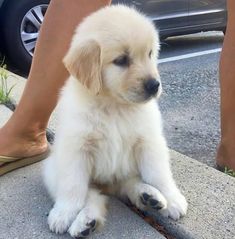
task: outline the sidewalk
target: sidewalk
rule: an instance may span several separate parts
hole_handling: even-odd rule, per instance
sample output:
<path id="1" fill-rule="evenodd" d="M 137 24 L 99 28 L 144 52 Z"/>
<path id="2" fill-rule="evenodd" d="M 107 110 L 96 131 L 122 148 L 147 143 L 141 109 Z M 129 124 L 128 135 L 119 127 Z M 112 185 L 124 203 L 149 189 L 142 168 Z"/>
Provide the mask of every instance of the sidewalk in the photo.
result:
<path id="1" fill-rule="evenodd" d="M 162 217 L 154 212 L 150 212 L 150 215 L 155 218 L 157 222 L 165 227 L 170 234 L 179 239 L 230 239 L 235 238 L 235 179 L 207 166 L 171 150 L 173 172 L 179 186 L 189 202 L 189 208 L 187 216 L 177 222 Z M 57 236 L 49 232 L 46 222 L 46 216 L 52 203 L 49 199 L 43 186 L 40 174 L 40 168 L 41 162 L 28 167 L 17 170 L 0 178 L 0 208 L 1 212 L 0 223 L 0 239 L 8 239 L 17 238 L 21 239 L 38 238 L 70 238 L 67 236 Z M 153 238 L 164 238 L 158 232 L 135 214 L 122 203 L 112 198 L 110 202 L 109 217 L 106 225 L 103 231 L 94 234 L 91 238 L 98 238 L 102 239 L 109 238 L 128 238 L 132 239 Z M 25 79 L 21 79 L 10 78 L 11 85 L 17 82 L 16 86 L 13 90 L 13 96 L 14 100 L 18 101 L 25 83 Z M 0 127 L 9 117 L 11 113 L 5 106 L 0 105 Z M 56 123 L 56 111 L 51 118 L 49 128 L 54 130 Z"/>

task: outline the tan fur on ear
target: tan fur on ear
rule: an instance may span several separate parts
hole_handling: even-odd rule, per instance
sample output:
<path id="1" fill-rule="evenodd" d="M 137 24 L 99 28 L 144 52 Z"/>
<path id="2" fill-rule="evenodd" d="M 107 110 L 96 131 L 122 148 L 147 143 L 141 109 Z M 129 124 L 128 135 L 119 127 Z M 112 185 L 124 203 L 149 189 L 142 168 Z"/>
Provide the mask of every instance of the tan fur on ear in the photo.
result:
<path id="1" fill-rule="evenodd" d="M 88 40 L 88 41 L 78 44 L 75 46 L 72 45 L 67 54 L 64 58 L 63 61 L 70 74 L 77 78 L 82 84 L 94 93 L 98 94 L 101 89 L 102 80 L 101 77 L 101 49 L 99 44 L 94 40 Z"/>

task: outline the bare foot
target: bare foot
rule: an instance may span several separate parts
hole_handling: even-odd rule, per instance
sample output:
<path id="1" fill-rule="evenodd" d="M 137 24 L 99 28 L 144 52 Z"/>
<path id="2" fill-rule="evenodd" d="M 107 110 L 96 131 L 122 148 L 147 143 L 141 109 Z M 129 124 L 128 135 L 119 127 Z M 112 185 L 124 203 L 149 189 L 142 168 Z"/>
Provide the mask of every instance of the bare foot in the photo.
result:
<path id="1" fill-rule="evenodd" d="M 226 167 L 235 171 L 235 146 L 233 145 L 230 146 L 224 143 L 220 143 L 217 154 L 216 161 L 217 165 L 221 167 Z"/>
<path id="2" fill-rule="evenodd" d="M 41 132 L 29 132 L 25 133 L 10 130 L 9 127 L 4 127 L 0 129 L 0 155 L 6 156 L 17 157 L 29 157 L 31 156 L 40 154 L 46 151 L 48 146 L 47 143 L 46 137 L 46 133 L 45 131 Z"/>

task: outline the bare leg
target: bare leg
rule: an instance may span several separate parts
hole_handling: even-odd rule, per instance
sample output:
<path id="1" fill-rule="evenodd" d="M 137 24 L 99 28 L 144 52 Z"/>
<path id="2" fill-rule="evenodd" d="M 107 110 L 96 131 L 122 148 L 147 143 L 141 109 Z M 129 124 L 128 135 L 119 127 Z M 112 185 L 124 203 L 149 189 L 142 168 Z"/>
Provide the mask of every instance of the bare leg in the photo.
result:
<path id="1" fill-rule="evenodd" d="M 221 140 L 218 151 L 217 158 L 217 164 L 221 166 L 226 166 L 231 169 L 235 170 L 235 70 L 234 66 L 235 52 L 235 30 L 235 0 L 227 0 L 228 8 L 228 23 L 222 53 L 221 55 L 220 68 L 221 98 Z"/>
<path id="2" fill-rule="evenodd" d="M 40 36 L 38 40 L 30 73 L 23 95 L 16 110 L 4 127 L 0 129 L 0 155 L 11 156 L 29 156 L 39 154 L 46 150 L 47 144 L 45 134 L 45 130 L 50 116 L 57 103 L 59 92 L 68 76 L 68 74 L 62 63 L 62 59 L 68 48 L 74 31 L 79 22 L 86 16 L 92 12 L 110 3 L 112 0 L 96 0 L 92 1 L 82 0 L 52 0 L 49 7 L 41 29 Z"/>

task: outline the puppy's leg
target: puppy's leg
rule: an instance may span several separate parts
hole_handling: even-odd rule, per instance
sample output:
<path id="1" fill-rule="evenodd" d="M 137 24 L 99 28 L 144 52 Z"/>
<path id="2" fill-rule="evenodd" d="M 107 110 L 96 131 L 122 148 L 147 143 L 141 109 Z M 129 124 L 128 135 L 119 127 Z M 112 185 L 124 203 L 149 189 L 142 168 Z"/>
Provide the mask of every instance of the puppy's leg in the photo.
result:
<path id="1" fill-rule="evenodd" d="M 140 178 L 136 177 L 137 178 L 132 178 L 128 180 L 121 184 L 120 189 L 120 193 L 121 197 L 126 196 L 127 196 L 132 203 L 132 204 L 136 205 L 136 207 L 142 210 L 146 209 L 146 207 L 151 208 L 158 210 L 163 209 L 167 207 L 167 202 L 165 198 L 160 191 L 152 186 L 142 182 Z"/>
<path id="2" fill-rule="evenodd" d="M 84 208 L 81 210 L 72 224 L 69 229 L 69 232 L 71 236 L 77 238 L 89 236 L 96 228 L 97 227 L 104 225 L 107 209 L 106 211 L 106 207 L 107 197 L 105 196 L 100 194 L 98 190 L 94 189 L 89 189 L 87 201 Z"/>
<path id="3" fill-rule="evenodd" d="M 140 171 L 143 181 L 155 187 L 163 194 L 167 201 L 167 208 L 162 210 L 161 211 L 163 215 L 168 216 L 175 220 L 179 219 L 180 217 L 185 215 L 187 210 L 187 203 L 185 197 L 182 195 L 177 187 L 172 175 L 169 159 L 169 153 L 164 138 L 159 139 L 157 140 L 157 145 L 153 143 L 147 143 L 142 144 L 139 148 L 137 156 L 138 160 L 139 171 Z"/>
<path id="4" fill-rule="evenodd" d="M 66 232 L 69 227 L 72 223 L 76 217 L 79 211 L 84 206 L 87 195 L 89 180 L 89 166 L 88 168 L 89 159 L 84 152 L 78 152 L 74 153 L 70 152 L 66 152 L 66 154 L 61 153 L 58 157 L 56 167 L 54 170 L 56 170 L 56 184 L 55 202 L 54 206 L 50 212 L 48 218 L 48 222 L 50 230 L 57 233 L 62 233 Z"/>

